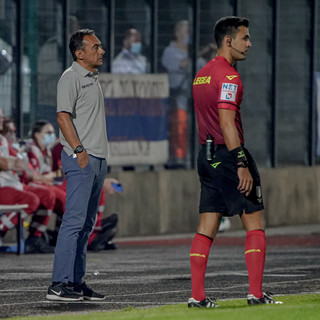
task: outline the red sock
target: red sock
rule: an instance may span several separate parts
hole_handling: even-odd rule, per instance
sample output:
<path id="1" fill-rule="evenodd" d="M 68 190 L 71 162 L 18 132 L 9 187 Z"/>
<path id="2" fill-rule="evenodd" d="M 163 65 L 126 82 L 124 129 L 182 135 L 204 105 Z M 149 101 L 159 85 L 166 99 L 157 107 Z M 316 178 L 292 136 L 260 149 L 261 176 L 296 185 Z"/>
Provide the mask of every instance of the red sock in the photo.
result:
<path id="1" fill-rule="evenodd" d="M 266 252 L 266 240 L 264 231 L 260 230 L 254 230 L 248 232 L 246 237 L 245 256 L 248 271 L 249 281 L 249 293 L 253 295 L 258 298 L 262 298 L 262 284 L 264 268 Z"/>
<path id="2" fill-rule="evenodd" d="M 204 287 L 204 281 L 208 258 L 209 253 L 213 240 L 205 236 L 200 234 L 196 234 L 192 243 L 190 254 L 191 271 L 192 293 L 192 298 L 199 301 L 204 300 L 206 297 Z"/>

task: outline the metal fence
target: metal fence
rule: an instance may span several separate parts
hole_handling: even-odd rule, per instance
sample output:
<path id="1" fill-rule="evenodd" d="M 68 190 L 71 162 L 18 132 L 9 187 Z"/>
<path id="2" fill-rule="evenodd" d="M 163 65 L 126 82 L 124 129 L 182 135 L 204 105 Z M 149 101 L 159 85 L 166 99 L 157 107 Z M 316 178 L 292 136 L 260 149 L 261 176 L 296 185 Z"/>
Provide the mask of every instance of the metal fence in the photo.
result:
<path id="1" fill-rule="evenodd" d="M 143 54 L 147 58 L 151 73 L 168 72 L 161 60 L 164 50 L 174 38 L 174 26 L 177 21 L 185 20 L 189 22 L 190 43 L 188 53 L 190 61 L 186 75 L 190 90 L 184 96 L 186 101 L 185 130 L 186 138 L 185 153 L 181 159 L 170 159 L 168 166 L 177 164 L 188 169 L 194 167 L 198 149 L 196 127 L 191 95 L 191 83 L 201 61 L 208 59 L 208 55 L 199 56 L 199 52 L 213 41 L 213 27 L 216 20 L 224 15 L 238 15 L 247 17 L 250 21 L 250 32 L 253 45 L 247 60 L 236 65 L 244 83 L 245 93 L 242 106 L 246 144 L 252 152 L 260 166 L 269 167 L 292 165 L 315 165 L 320 157 L 316 154 L 317 136 L 317 126 L 315 73 L 320 71 L 320 26 L 319 17 L 320 9 L 319 0 L 140 0 L 30 0 L 26 1 L 12 0 L 0 0 L 0 50 L 5 58 L 0 60 L 0 105 L 5 115 L 14 118 L 21 138 L 26 137 L 33 122 L 40 118 L 47 118 L 57 128 L 55 117 L 56 99 L 56 84 L 63 70 L 72 63 L 68 49 L 68 38 L 76 28 L 90 28 L 95 30 L 106 50 L 106 57 L 102 72 L 110 72 L 112 61 L 121 49 L 124 32 L 130 28 L 136 28 L 142 33 L 143 45 Z M 179 126 L 179 115 L 172 115 L 172 127 Z M 168 132 L 169 137 L 179 133 Z M 174 138 L 170 143 L 172 148 L 175 142 Z"/>

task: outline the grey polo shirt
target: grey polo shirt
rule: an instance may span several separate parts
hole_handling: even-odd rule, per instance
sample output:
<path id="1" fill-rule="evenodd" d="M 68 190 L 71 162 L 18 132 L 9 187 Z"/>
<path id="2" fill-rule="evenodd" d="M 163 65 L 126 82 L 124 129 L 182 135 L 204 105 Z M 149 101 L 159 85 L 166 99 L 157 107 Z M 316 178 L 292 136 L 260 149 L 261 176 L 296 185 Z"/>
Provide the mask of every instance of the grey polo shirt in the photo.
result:
<path id="1" fill-rule="evenodd" d="M 70 114 L 70 118 L 73 124 L 79 139 L 86 150 L 88 154 L 101 158 L 108 158 L 108 145 L 106 129 L 106 123 L 104 105 L 104 100 L 101 88 L 99 83 L 97 74 L 91 73 L 76 62 L 73 62 L 72 66 L 65 70 L 60 79 L 57 86 L 57 112 L 66 112 Z M 64 148 L 65 152 L 69 155 L 73 154 L 73 150 L 68 143 L 60 130 L 60 141 Z"/>

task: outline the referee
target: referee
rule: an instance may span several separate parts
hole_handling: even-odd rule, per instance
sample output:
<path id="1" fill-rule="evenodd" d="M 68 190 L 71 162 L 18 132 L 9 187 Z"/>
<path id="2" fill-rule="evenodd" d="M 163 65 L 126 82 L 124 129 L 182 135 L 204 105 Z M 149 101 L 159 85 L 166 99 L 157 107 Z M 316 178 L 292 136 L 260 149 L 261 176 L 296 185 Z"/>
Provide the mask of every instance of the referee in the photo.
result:
<path id="1" fill-rule="evenodd" d="M 198 172 L 201 184 L 200 211 L 200 222 L 192 244 L 190 253 L 192 288 L 192 296 L 188 301 L 188 307 L 199 307 L 212 308 L 217 306 L 213 300 L 206 296 L 204 288 L 204 281 L 209 252 L 213 241 L 216 236 L 223 216 L 230 216 L 239 215 L 246 232 L 245 258 L 249 277 L 249 292 L 247 299 L 249 305 L 258 304 L 281 303 L 274 301 L 270 294 L 262 293 L 262 283 L 266 251 L 265 224 L 263 216 L 264 207 L 261 190 L 259 174 L 253 159 L 244 145 L 244 138 L 241 120 L 240 109 L 243 93 L 243 88 L 240 76 L 233 65 L 238 61 L 246 59 L 251 44 L 248 27 L 249 23 L 248 19 L 233 16 L 222 18 L 216 22 L 214 34 L 218 49 L 217 56 L 203 67 L 196 76 L 193 83 L 193 90 L 194 104 L 197 120 L 200 142 L 202 146 L 198 158 Z M 211 148 L 206 145 L 206 140 L 213 140 L 215 145 Z"/>

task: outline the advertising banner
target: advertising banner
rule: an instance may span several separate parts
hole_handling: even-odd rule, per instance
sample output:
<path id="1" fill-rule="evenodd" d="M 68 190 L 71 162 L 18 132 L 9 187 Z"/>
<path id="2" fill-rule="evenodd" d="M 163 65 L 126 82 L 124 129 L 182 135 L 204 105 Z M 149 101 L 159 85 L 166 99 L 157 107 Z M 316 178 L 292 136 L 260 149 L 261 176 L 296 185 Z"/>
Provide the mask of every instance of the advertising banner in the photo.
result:
<path id="1" fill-rule="evenodd" d="M 133 75 L 113 74 L 101 73 L 99 79 L 104 96 L 108 139 L 110 144 L 108 165 L 128 166 L 141 165 L 157 165 L 166 163 L 168 159 L 168 132 L 167 127 L 168 123 L 167 116 L 169 89 L 167 74 L 155 74 Z"/>

